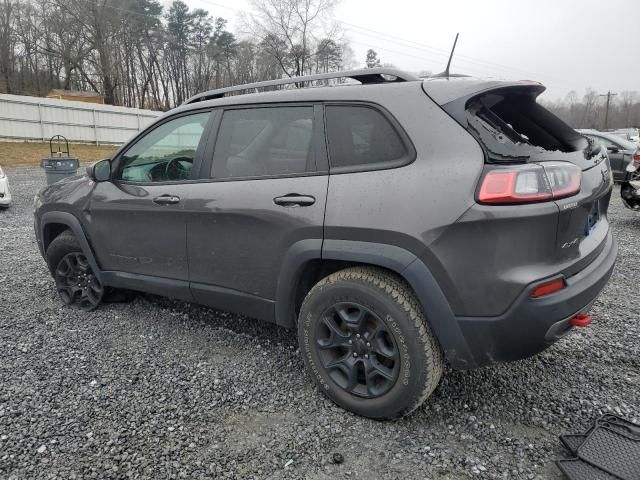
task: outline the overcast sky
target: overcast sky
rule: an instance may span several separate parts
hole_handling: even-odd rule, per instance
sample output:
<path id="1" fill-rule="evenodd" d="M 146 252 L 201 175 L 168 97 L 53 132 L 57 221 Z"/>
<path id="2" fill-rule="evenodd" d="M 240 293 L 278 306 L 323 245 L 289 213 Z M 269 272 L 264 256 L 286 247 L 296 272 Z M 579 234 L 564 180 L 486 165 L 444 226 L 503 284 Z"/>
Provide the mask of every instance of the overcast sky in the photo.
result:
<path id="1" fill-rule="evenodd" d="M 640 90 L 640 0 L 349 0 L 342 0 L 335 13 L 354 51 L 355 66 L 363 66 L 367 49 L 374 48 L 383 63 L 391 63 L 399 68 L 414 71 L 429 70 L 435 73 L 443 70 L 456 32 L 461 32 L 451 71 L 486 77 L 539 80 L 547 86 L 546 99 L 555 99 L 574 89 L 581 96 L 587 87 L 595 88 L 599 93 Z M 211 15 L 228 18 L 232 28 L 236 32 L 238 11 L 249 8 L 246 0 L 185 0 L 190 6 L 207 9 Z"/>

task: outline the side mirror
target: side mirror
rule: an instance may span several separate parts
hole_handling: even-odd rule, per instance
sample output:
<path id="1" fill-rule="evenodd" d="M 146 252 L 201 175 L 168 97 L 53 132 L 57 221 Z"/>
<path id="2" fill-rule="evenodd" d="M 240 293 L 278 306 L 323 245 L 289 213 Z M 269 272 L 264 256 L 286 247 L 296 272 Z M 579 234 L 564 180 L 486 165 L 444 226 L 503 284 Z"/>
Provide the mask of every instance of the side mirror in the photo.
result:
<path id="1" fill-rule="evenodd" d="M 608 152 L 613 153 L 617 153 L 619 152 L 619 148 L 612 146 L 611 146 L 607 148 Z"/>
<path id="2" fill-rule="evenodd" d="M 87 174 L 93 181 L 98 182 L 102 182 L 110 180 L 111 176 L 111 159 L 104 159 L 94 163 L 87 168 Z"/>

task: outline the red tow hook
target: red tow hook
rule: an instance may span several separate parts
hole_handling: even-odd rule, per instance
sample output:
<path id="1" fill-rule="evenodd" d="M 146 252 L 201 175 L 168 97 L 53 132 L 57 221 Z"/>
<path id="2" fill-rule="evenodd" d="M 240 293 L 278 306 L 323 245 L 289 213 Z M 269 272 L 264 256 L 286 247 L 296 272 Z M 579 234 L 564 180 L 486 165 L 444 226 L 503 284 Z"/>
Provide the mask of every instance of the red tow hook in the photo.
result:
<path id="1" fill-rule="evenodd" d="M 571 319 L 570 318 L 569 324 L 574 327 L 585 327 L 589 325 L 592 321 L 592 316 L 586 313 L 579 313 Z"/>

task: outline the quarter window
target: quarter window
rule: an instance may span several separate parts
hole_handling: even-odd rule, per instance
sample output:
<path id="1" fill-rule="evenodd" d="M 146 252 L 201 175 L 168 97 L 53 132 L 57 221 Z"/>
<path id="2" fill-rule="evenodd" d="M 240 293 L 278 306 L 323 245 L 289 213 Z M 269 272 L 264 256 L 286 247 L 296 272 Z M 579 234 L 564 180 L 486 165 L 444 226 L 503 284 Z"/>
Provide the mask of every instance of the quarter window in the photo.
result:
<path id="1" fill-rule="evenodd" d="M 374 108 L 362 106 L 338 105 L 331 105 L 326 107 L 326 119 L 331 167 L 354 167 L 372 165 L 370 166 L 378 167 L 403 161 L 408 155 L 406 148 L 398 133 L 384 116 Z"/>
<path id="2" fill-rule="evenodd" d="M 212 178 L 234 178 L 300 174 L 316 170 L 313 145 L 313 107 L 272 107 L 239 109 L 224 111 L 215 147 L 212 170 Z"/>
<path id="3" fill-rule="evenodd" d="M 120 157 L 119 178 L 123 180 L 137 182 L 151 182 L 174 181 L 189 179 L 191 174 L 195 154 L 211 112 L 204 112 L 191 115 L 182 116 L 166 122 L 153 130 L 139 140 Z"/>

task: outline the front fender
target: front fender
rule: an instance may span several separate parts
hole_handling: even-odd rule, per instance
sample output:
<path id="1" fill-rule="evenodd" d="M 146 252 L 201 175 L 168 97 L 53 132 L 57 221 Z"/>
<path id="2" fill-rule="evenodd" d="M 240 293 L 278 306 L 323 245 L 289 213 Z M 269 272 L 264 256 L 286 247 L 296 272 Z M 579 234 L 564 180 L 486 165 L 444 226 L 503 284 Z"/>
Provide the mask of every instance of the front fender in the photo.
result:
<path id="1" fill-rule="evenodd" d="M 102 281 L 100 267 L 99 267 L 86 235 L 79 220 L 73 214 L 66 212 L 51 211 L 42 214 L 39 227 L 40 238 L 44 240 L 44 233 L 46 225 L 51 224 L 62 224 L 67 226 L 72 231 L 97 278 Z"/>

